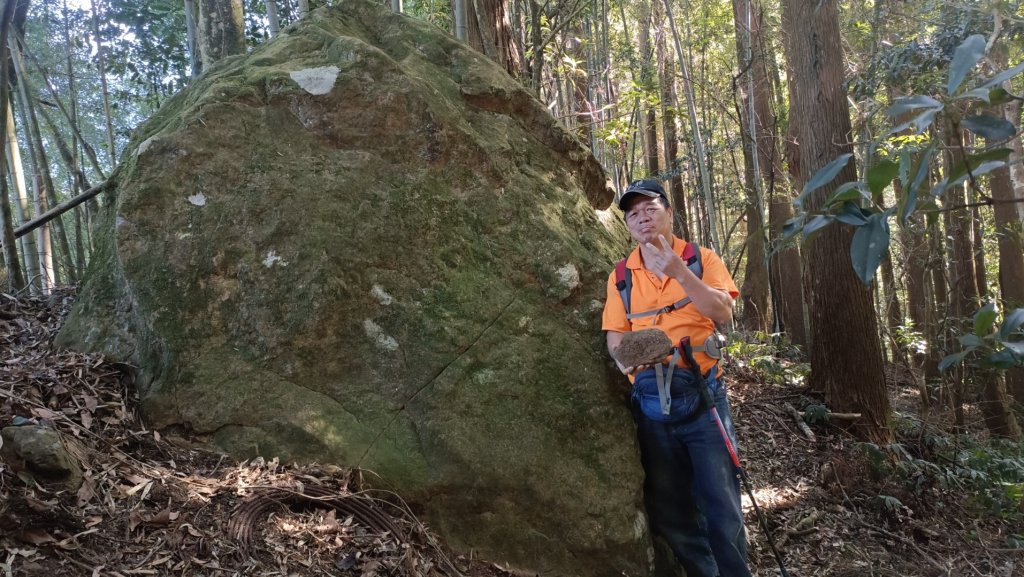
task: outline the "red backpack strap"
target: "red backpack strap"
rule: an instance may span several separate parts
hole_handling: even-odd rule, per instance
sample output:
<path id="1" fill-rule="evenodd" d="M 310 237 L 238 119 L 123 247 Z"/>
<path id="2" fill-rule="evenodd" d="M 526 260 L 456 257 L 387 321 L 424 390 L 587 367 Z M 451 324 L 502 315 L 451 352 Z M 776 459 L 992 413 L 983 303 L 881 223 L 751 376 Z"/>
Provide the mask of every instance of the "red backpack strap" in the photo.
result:
<path id="1" fill-rule="evenodd" d="M 621 298 L 627 315 L 630 313 L 631 281 L 631 274 L 626 265 L 626 259 L 623 259 L 616 263 L 615 269 L 616 281 L 616 288 L 619 292 Z"/>
<path id="2" fill-rule="evenodd" d="M 698 278 L 702 278 L 703 271 L 702 260 L 702 254 L 699 245 L 693 242 L 687 242 L 681 257 L 682 259 L 690 269 Z"/>

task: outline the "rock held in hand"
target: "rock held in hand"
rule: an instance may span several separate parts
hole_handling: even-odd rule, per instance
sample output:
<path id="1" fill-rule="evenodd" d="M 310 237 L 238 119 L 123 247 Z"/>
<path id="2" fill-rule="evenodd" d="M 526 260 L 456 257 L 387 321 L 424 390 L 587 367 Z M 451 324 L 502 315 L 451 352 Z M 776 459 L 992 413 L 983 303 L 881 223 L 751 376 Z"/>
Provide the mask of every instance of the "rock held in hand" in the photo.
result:
<path id="1" fill-rule="evenodd" d="M 672 352 L 673 344 L 665 333 L 657 329 L 644 329 L 625 333 L 620 344 L 612 354 L 623 367 L 635 367 L 652 364 L 659 363 Z"/>

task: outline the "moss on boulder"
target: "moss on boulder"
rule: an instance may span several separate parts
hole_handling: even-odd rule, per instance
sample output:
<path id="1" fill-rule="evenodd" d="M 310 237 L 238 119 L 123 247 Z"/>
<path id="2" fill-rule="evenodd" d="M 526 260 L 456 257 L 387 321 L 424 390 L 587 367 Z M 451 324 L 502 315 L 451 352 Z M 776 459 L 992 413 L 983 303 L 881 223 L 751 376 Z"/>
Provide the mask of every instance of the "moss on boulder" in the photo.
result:
<path id="1" fill-rule="evenodd" d="M 612 197 L 597 162 L 533 97 L 485 57 L 427 25 L 360 0 L 317 11 L 250 55 L 223 60 L 170 101 L 139 130 L 107 196 L 90 276 L 60 338 L 60 344 L 107 354 L 136 366 L 144 415 L 154 427 L 188 432 L 240 457 L 259 455 L 360 466 L 377 474 L 375 481 L 417 504 L 452 546 L 548 575 L 645 575 L 649 543 L 640 504 L 642 476 L 630 421 L 604 356 L 599 320 L 607 270 L 626 248 L 626 234 L 618 219 L 600 219 L 594 207 L 607 208 Z"/>

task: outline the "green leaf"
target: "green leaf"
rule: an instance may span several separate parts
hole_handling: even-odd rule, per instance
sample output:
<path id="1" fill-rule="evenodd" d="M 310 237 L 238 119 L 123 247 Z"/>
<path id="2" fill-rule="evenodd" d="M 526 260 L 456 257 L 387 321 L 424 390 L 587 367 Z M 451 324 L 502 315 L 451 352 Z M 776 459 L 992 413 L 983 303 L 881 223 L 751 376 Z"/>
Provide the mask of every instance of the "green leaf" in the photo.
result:
<path id="1" fill-rule="evenodd" d="M 915 95 L 917 96 L 901 97 L 896 99 L 895 103 L 886 110 L 886 115 L 892 117 L 899 116 L 907 112 L 923 108 L 942 108 L 942 103 L 935 99 L 926 95 Z"/>
<path id="2" fill-rule="evenodd" d="M 900 201 L 901 206 L 900 215 L 900 222 L 904 227 L 910 217 L 916 209 L 918 202 L 919 188 L 929 173 L 931 160 L 934 156 L 936 150 L 934 146 L 930 146 L 920 157 L 912 180 L 909 186 L 904 189 L 904 194 Z"/>
<path id="3" fill-rule="evenodd" d="M 887 220 L 888 214 L 883 212 L 870 215 L 865 224 L 857 229 L 851 242 L 851 258 L 855 272 L 864 284 L 869 284 L 888 247 L 890 239 L 890 233 Z"/>
<path id="4" fill-rule="evenodd" d="M 1009 338 L 1013 333 L 1017 332 L 1024 323 L 1024 308 L 1018 308 L 1006 315 L 999 332 L 999 339 L 1004 341 L 1009 339 Z"/>
<path id="5" fill-rule="evenodd" d="M 986 88 L 997 87 L 1003 83 L 1024 71 L 1024 61 L 1011 68 L 1003 71 L 997 74 L 990 79 L 981 84 L 979 88 Z"/>
<path id="6" fill-rule="evenodd" d="M 1003 350 L 993 353 L 983 360 L 983 365 L 1002 370 L 1006 370 L 1021 365 L 1022 360 L 1009 350 Z"/>
<path id="7" fill-rule="evenodd" d="M 1006 349 L 1010 350 L 1016 355 L 1020 356 L 1024 356 L 1024 342 L 1017 342 L 1007 341 L 1002 343 Z"/>
<path id="8" fill-rule="evenodd" d="M 949 77 L 947 85 L 947 94 L 952 95 L 960 86 L 968 73 L 984 54 L 986 42 L 984 36 L 976 34 L 969 37 L 956 48 L 950 67 Z"/>
<path id="9" fill-rule="evenodd" d="M 884 160 L 872 166 L 867 170 L 866 179 L 869 189 L 873 195 L 879 195 L 892 181 L 898 173 L 899 169 L 899 164 L 891 160 Z"/>
<path id="10" fill-rule="evenodd" d="M 803 237 L 805 239 L 813 233 L 822 228 L 832 223 L 835 218 L 829 215 L 817 215 L 811 218 L 803 228 Z"/>
<path id="11" fill-rule="evenodd" d="M 949 175 L 947 180 L 951 182 L 956 181 L 967 174 L 967 169 L 969 166 L 973 174 L 981 174 L 976 170 L 986 162 L 995 161 L 1003 161 L 1003 164 L 1011 153 L 1011 149 L 1004 147 L 990 149 L 980 153 L 968 155 Z M 986 171 L 986 172 L 998 167 L 1000 164 Z"/>
<path id="12" fill-rule="evenodd" d="M 990 90 L 989 99 L 989 103 L 994 106 L 1001 105 L 1011 101 L 1015 99 L 1015 97 L 1002 87 L 995 87 Z"/>
<path id="13" fill-rule="evenodd" d="M 800 195 L 800 199 L 804 198 L 811 192 L 832 181 L 847 164 L 853 155 L 851 152 L 841 155 L 818 170 L 805 186 Z"/>
<path id="14" fill-rule="evenodd" d="M 858 198 L 862 198 L 870 200 L 870 196 L 864 192 L 865 186 L 863 182 L 857 181 L 851 181 L 841 185 L 834 191 L 832 196 L 826 201 L 825 206 L 827 208 L 838 202 L 854 200 Z"/>
<path id="15" fill-rule="evenodd" d="M 787 220 L 783 228 L 783 239 L 784 241 L 789 239 L 801 232 L 804 226 L 805 216 L 803 215 L 799 215 Z"/>
<path id="16" fill-rule="evenodd" d="M 1017 132 L 1012 123 L 1004 119 L 982 114 L 969 117 L 962 119 L 961 126 L 989 141 L 1003 140 L 1011 137 Z"/>
<path id="17" fill-rule="evenodd" d="M 970 349 L 946 356 L 938 363 L 938 371 L 943 372 L 951 366 L 956 364 L 960 364 L 963 360 L 973 349 Z"/>
<path id="18" fill-rule="evenodd" d="M 957 100 L 963 99 L 974 98 L 982 100 L 987 104 L 990 104 L 991 92 L 990 88 L 979 87 L 981 88 L 976 88 L 961 94 L 956 97 Z"/>
<path id="19" fill-rule="evenodd" d="M 848 224 L 855 226 L 862 226 L 867 223 L 867 216 L 872 213 L 866 212 L 853 202 L 848 201 L 843 203 L 841 210 L 836 215 L 836 220 Z"/>
<path id="20" fill-rule="evenodd" d="M 990 302 L 985 305 L 980 309 L 976 313 L 973 320 L 974 328 L 974 334 L 983 337 L 992 333 L 994 324 L 997 314 L 995 304 Z"/>
<path id="21" fill-rule="evenodd" d="M 959 342 L 965 347 L 983 347 L 984 343 L 981 338 L 976 335 L 972 333 L 968 333 L 959 337 Z"/>

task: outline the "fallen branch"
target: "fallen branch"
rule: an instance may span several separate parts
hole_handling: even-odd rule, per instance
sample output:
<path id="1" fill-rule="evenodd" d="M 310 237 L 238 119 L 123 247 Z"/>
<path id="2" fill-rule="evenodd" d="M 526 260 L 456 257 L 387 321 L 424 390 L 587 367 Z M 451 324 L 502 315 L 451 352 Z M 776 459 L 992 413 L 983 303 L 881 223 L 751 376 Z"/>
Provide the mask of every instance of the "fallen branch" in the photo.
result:
<path id="1" fill-rule="evenodd" d="M 785 407 L 787 411 L 796 422 L 801 431 L 812 441 L 817 440 L 813 432 L 804 420 L 802 415 L 790 404 L 786 403 Z"/>
<path id="2" fill-rule="evenodd" d="M 859 519 L 855 519 L 856 523 L 867 530 L 875 532 L 900 542 L 914 549 L 922 558 L 940 571 L 945 573 L 948 568 L 940 564 L 911 540 L 899 535 L 871 525 Z"/>
<path id="3" fill-rule="evenodd" d="M 856 420 L 862 418 L 862 413 L 837 413 L 829 412 L 826 416 L 830 419 L 839 420 Z"/>
<path id="4" fill-rule="evenodd" d="M 53 208 L 36 218 L 26 223 L 15 229 L 14 234 L 15 238 L 20 237 L 34 230 L 40 226 L 96 196 L 111 186 L 112 182 L 108 180 L 83 192 L 70 200 Z"/>

